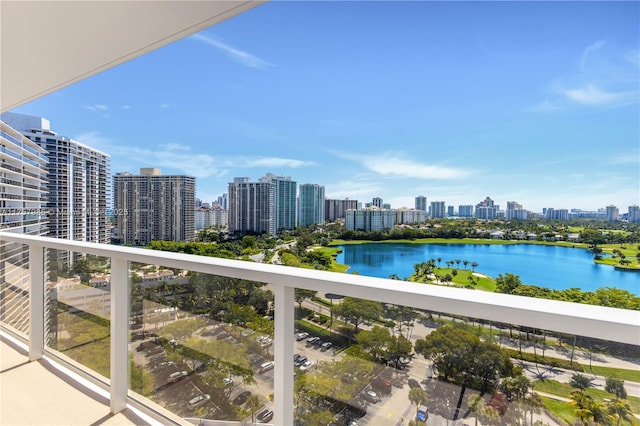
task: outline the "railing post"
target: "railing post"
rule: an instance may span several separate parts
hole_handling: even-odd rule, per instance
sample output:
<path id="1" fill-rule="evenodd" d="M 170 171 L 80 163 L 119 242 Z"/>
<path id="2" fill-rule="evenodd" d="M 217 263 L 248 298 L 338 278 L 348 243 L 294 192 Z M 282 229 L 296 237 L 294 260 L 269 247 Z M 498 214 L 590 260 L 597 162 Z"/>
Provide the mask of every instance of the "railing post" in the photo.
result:
<path id="1" fill-rule="evenodd" d="M 274 360 L 275 364 L 274 371 L 274 425 L 289 426 L 294 424 L 294 397 L 293 393 L 294 385 L 293 357 L 294 335 L 294 316 L 295 312 L 294 297 L 294 288 L 275 285 L 274 290 L 275 301 L 274 305 Z"/>
<path id="2" fill-rule="evenodd" d="M 44 332 L 45 317 L 44 306 L 44 247 L 40 245 L 29 244 L 29 277 L 30 281 L 29 298 L 29 360 L 32 361 L 42 358 L 44 353 L 44 343 L 45 339 Z"/>
<path id="3" fill-rule="evenodd" d="M 111 294 L 110 325 L 111 337 L 110 346 L 110 380 L 111 384 L 110 393 L 110 413 L 117 413 L 125 409 L 127 405 L 129 370 L 129 357 L 128 348 L 129 338 L 128 334 L 129 310 L 128 260 L 120 258 L 111 257 Z"/>

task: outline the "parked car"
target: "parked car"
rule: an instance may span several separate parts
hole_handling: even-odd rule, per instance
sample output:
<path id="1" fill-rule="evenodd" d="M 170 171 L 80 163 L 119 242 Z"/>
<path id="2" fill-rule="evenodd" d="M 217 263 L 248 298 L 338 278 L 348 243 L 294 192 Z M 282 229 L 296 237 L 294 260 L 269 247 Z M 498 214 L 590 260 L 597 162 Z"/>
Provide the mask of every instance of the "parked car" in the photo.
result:
<path id="1" fill-rule="evenodd" d="M 308 360 L 306 356 L 305 355 L 301 355 L 296 359 L 294 361 L 294 365 L 298 367 L 304 364 Z"/>
<path id="2" fill-rule="evenodd" d="M 332 347 L 332 343 L 330 342 L 324 342 L 321 346 L 321 351 L 325 351 L 331 348 Z"/>
<path id="3" fill-rule="evenodd" d="M 425 405 L 421 405 L 418 409 L 416 416 L 416 420 L 421 422 L 425 422 L 426 423 L 428 416 L 428 409 Z"/>
<path id="4" fill-rule="evenodd" d="M 380 401 L 380 397 L 379 396 L 375 391 L 369 390 L 361 393 L 362 398 L 372 403 L 376 403 Z"/>
<path id="5" fill-rule="evenodd" d="M 240 405 L 244 404 L 248 399 L 251 395 L 251 391 L 244 391 L 240 393 L 232 400 L 233 404 Z"/>
<path id="6" fill-rule="evenodd" d="M 259 413 L 256 417 L 256 420 L 261 423 L 266 423 L 272 420 L 274 412 L 270 409 L 265 409 Z"/>
<path id="7" fill-rule="evenodd" d="M 262 363 L 260 366 L 260 372 L 265 372 L 270 370 L 274 368 L 275 365 L 273 361 L 269 361 Z"/>
<path id="8" fill-rule="evenodd" d="M 306 346 L 308 347 L 312 346 L 315 342 L 320 340 L 320 338 L 316 336 L 312 337 L 309 337 L 306 342 Z"/>
<path id="9" fill-rule="evenodd" d="M 168 382 L 173 383 L 175 383 L 187 377 L 188 375 L 187 371 L 179 371 L 177 372 L 171 373 L 168 378 Z"/>
<path id="10" fill-rule="evenodd" d="M 231 377 L 226 377 L 228 378 L 224 378 L 223 381 L 224 385 L 228 387 L 233 385 L 234 381 Z"/>
<path id="11" fill-rule="evenodd" d="M 315 365 L 315 361 L 309 360 L 305 362 L 299 367 L 301 371 L 305 371 L 308 370 Z"/>
<path id="12" fill-rule="evenodd" d="M 189 408 L 191 408 L 192 409 L 204 404 L 205 403 L 209 400 L 210 400 L 210 395 L 208 394 L 204 394 L 206 395 L 199 395 L 193 398 L 188 402 Z"/>
<path id="13" fill-rule="evenodd" d="M 419 383 L 416 379 L 410 378 L 408 381 L 408 383 L 409 387 L 413 389 L 414 388 L 419 388 L 421 387 Z"/>
<path id="14" fill-rule="evenodd" d="M 300 341 L 306 339 L 309 335 L 309 333 L 305 332 L 299 332 L 301 333 L 297 333 L 296 338 L 297 341 Z"/>

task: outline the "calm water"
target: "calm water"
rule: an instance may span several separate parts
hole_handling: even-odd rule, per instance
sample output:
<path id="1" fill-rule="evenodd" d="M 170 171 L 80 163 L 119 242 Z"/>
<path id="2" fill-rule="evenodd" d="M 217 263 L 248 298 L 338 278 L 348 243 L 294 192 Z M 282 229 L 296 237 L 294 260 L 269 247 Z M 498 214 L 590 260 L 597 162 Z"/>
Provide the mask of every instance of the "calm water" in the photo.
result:
<path id="1" fill-rule="evenodd" d="M 586 250 L 561 247 L 523 244 L 508 245 L 426 244 L 400 244 L 390 243 L 378 244 L 372 243 L 340 246 L 343 251 L 337 256 L 337 262 L 350 265 L 349 272 L 357 272 L 363 275 L 387 278 L 394 273 L 404 279 L 414 273 L 414 264 L 442 257 L 441 266 L 445 267 L 448 260 L 460 259 L 459 269 L 464 269 L 463 260 L 469 261 L 467 268 L 471 269 L 470 262 L 477 262 L 476 272 L 480 272 L 495 278 L 500 274 L 512 273 L 518 275 L 523 283 L 560 290 L 575 287 L 580 288 L 584 291 L 592 291 L 601 287 L 614 287 L 627 290 L 640 296 L 640 273 L 619 271 L 610 266 L 600 265 L 593 263 L 593 255 Z"/>

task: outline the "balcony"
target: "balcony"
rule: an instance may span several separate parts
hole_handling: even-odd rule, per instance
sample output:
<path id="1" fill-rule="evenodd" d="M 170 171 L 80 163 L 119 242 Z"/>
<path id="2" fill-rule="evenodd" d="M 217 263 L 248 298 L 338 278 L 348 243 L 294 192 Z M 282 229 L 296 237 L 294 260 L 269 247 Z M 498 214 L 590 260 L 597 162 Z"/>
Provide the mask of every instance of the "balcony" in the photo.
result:
<path id="1" fill-rule="evenodd" d="M 9 395 L 9 389 L 21 389 L 27 396 L 38 390 L 31 385 L 56 380 L 53 386 L 59 396 L 68 392 L 71 407 L 58 410 L 59 415 L 71 422 L 73 407 L 85 407 L 93 425 L 104 419 L 118 423 L 208 424 L 251 423 L 261 410 L 272 410 L 274 418 L 263 421 L 278 425 L 292 425 L 310 411 L 294 388 L 294 376 L 322 374 L 323 368 L 356 359 L 341 349 L 315 347 L 297 336 L 296 307 L 304 304 L 294 299 L 295 288 L 408 307 L 427 323 L 443 317 L 484 330 L 482 340 L 491 339 L 506 347 L 513 327 L 542 336 L 563 336 L 565 343 L 578 336 L 584 340 L 613 342 L 632 347 L 637 357 L 640 334 L 639 312 L 421 284 L 258 263 L 63 240 L 0 232 L 2 268 L 2 298 L 1 303 L 3 346 L 3 420 L 18 418 L 23 411 L 44 418 L 43 410 L 50 410 L 45 398 L 23 399 Z M 429 363 L 419 354 L 409 364 L 365 362 L 344 373 L 338 381 L 345 390 L 353 383 L 353 394 L 327 394 L 323 401 L 333 401 L 326 411 L 339 417 L 354 411 L 353 400 L 367 400 L 359 424 L 406 424 L 417 412 L 406 396 L 415 383 L 427 390 L 432 417 L 456 423 L 465 415 L 473 417 L 466 401 L 455 409 L 441 402 L 448 391 L 457 398 L 461 388 L 429 377 Z M 250 324 L 214 321 L 196 308 L 200 305 L 213 306 L 216 297 L 194 289 L 206 287 L 196 282 L 190 302 L 181 308 L 176 285 L 193 279 L 193 272 L 216 278 L 217 282 L 234 278 L 245 283 L 263 283 L 274 293 L 273 317 Z M 97 279 L 95 287 L 82 287 L 82 297 L 71 297 L 73 282 L 64 284 L 59 277 L 55 287 L 48 280 L 54 267 L 48 260 L 52 250 L 87 254 L 103 266 L 104 282 Z M 338 320 L 332 317 L 330 323 L 309 328 L 337 338 Z M 250 410 L 240 394 L 246 389 L 260 397 L 260 409 Z M 103 328 L 78 340 L 67 339 L 75 330 L 89 330 L 80 320 Z M 409 329 L 398 328 L 412 340 L 425 336 L 418 322 Z M 149 378 L 149 386 L 132 388 L 134 373 Z M 313 305 L 313 319 L 330 313 L 327 306 Z M 198 326 L 181 334 L 173 325 L 187 321 Z M 311 363 L 294 366 L 294 354 L 303 352 Z M 378 383 L 384 383 L 382 397 L 366 395 Z M 154 271 L 141 273 L 140 288 L 130 284 L 137 271 Z M 366 382 L 356 383 L 355 371 L 365 371 Z M 640 396 L 636 384 L 629 384 L 629 395 Z M 599 363 L 589 351 L 582 363 Z M 62 366 L 71 371 L 69 377 L 52 366 Z M 334 391 L 317 386 L 315 393 Z M 552 350 L 543 342 L 538 350 Z M 627 364 L 637 368 L 638 358 Z"/>

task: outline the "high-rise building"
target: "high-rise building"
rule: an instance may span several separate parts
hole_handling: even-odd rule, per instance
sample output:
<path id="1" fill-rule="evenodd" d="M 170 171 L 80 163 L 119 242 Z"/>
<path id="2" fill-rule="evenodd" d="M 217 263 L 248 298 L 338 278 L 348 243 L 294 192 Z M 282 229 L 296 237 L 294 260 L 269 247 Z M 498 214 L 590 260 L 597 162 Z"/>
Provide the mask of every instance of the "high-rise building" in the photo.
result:
<path id="1" fill-rule="evenodd" d="M 47 185 L 46 172 L 47 162 L 46 151 L 38 145 L 5 123 L 0 120 L 0 172 L 2 176 L 0 183 L 0 230 L 38 236 L 47 234 L 47 211 L 46 207 Z M 28 265 L 29 250 L 26 245 L 6 242 L 1 242 L 0 247 L 0 269 L 3 273 L 3 280 L 0 289 L 0 298 L 2 305 L 0 312 L 0 321 L 7 324 L 24 333 L 28 332 L 29 321 L 24 320 L 24 312 L 28 312 L 30 279 Z"/>
<path id="2" fill-rule="evenodd" d="M 506 219 L 526 220 L 528 216 L 528 212 L 524 209 L 522 205 L 514 201 L 507 201 L 507 208 L 505 215 Z"/>
<path id="3" fill-rule="evenodd" d="M 229 233 L 249 233 L 276 235 L 276 226 L 274 208 L 275 186 L 270 182 L 250 182 L 249 177 L 237 177 L 230 183 L 228 192 L 229 196 Z"/>
<path id="4" fill-rule="evenodd" d="M 358 208 L 358 201 L 346 199 L 342 200 L 334 199 L 325 199 L 325 221 L 329 222 L 333 222 L 340 218 L 345 218 L 345 212 L 350 209 L 357 210 Z"/>
<path id="5" fill-rule="evenodd" d="M 445 216 L 445 202 L 443 201 L 435 201 L 430 203 L 430 207 L 429 216 L 432 218 L 444 218 Z"/>
<path id="6" fill-rule="evenodd" d="M 420 195 L 415 197 L 415 208 L 416 210 L 427 211 L 427 198 L 424 196 Z"/>
<path id="7" fill-rule="evenodd" d="M 380 209 L 383 208 L 383 199 L 379 197 L 375 197 L 372 199 L 372 203 L 371 205 L 376 207 Z"/>
<path id="8" fill-rule="evenodd" d="M 610 222 L 617 221 L 619 220 L 619 210 L 616 206 L 612 205 L 608 206 L 606 206 L 606 220 Z"/>
<path id="9" fill-rule="evenodd" d="M 633 205 L 628 207 L 628 222 L 631 223 L 636 223 L 640 222 L 640 207 L 636 205 Z"/>
<path id="10" fill-rule="evenodd" d="M 159 169 L 153 168 L 140 168 L 140 175 L 136 175 L 126 172 L 116 174 L 113 179 L 114 199 L 113 211 L 114 217 L 114 240 L 122 244 L 147 245 L 151 240 L 186 241 L 194 240 L 195 230 L 194 215 L 195 193 L 195 177 L 180 175 L 162 175 Z"/>
<path id="11" fill-rule="evenodd" d="M 270 173 L 259 180 L 274 185 L 274 200 L 275 228 L 277 232 L 294 229 L 296 225 L 296 218 L 297 182 L 292 180 L 291 177 L 276 176 Z"/>
<path id="12" fill-rule="evenodd" d="M 447 206 L 447 217 L 453 217 L 454 215 L 454 206 L 450 205 L 451 206 Z"/>
<path id="13" fill-rule="evenodd" d="M 390 229 L 394 227 L 396 218 L 394 210 L 379 209 L 376 207 L 371 207 L 371 208 L 359 210 L 347 210 L 345 220 L 345 229 L 350 230 L 363 231 L 367 232 L 376 231 L 382 231 L 386 229 Z"/>
<path id="14" fill-rule="evenodd" d="M 458 216 L 461 217 L 473 217 L 473 205 L 459 205 L 458 208 Z"/>
<path id="15" fill-rule="evenodd" d="M 495 219 L 498 215 L 499 206 L 494 204 L 494 202 L 491 198 L 487 196 L 484 200 L 476 205 L 475 210 L 475 217 L 481 219 Z"/>
<path id="16" fill-rule="evenodd" d="M 426 221 L 426 211 L 417 209 L 410 209 L 403 207 L 395 210 L 395 224 L 411 224 L 422 223 Z"/>
<path id="17" fill-rule="evenodd" d="M 300 187 L 300 212 L 299 225 L 303 227 L 315 224 L 323 224 L 325 215 L 325 201 L 324 197 L 325 191 L 325 187 L 317 184 L 302 184 Z"/>
<path id="18" fill-rule="evenodd" d="M 74 140 L 51 131 L 49 120 L 39 117 L 5 112 L 2 116 L 6 123 L 46 150 L 48 160 L 48 200 L 46 204 L 49 214 L 49 231 L 48 236 L 79 241 L 106 243 L 110 243 L 110 229 L 107 212 L 110 190 L 109 182 L 110 168 L 110 156 Z"/>

